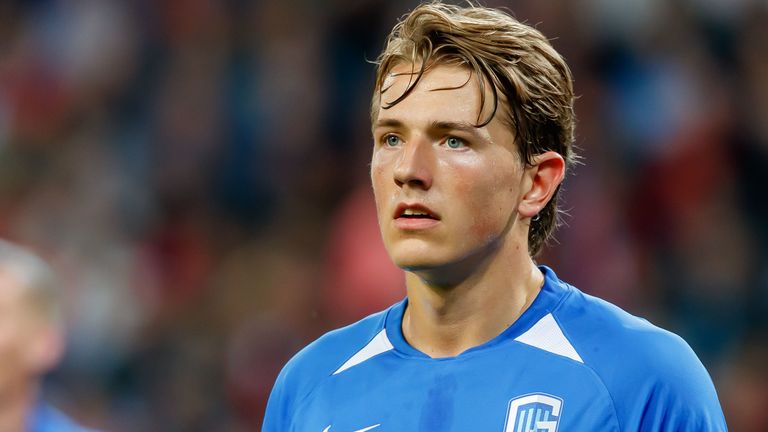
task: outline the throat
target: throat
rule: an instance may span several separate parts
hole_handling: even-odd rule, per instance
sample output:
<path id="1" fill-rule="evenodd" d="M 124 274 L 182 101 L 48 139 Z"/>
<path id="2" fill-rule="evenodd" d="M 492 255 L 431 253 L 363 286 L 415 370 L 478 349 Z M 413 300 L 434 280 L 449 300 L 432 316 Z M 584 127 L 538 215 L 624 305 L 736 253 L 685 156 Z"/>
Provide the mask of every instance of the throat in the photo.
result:
<path id="1" fill-rule="evenodd" d="M 507 280 L 497 284 L 483 283 L 454 286 L 449 289 L 432 287 L 412 278 L 419 278 L 410 272 L 406 278 L 409 300 L 402 322 L 402 331 L 407 341 L 416 349 L 434 358 L 453 357 L 469 349 L 485 344 L 498 336 L 514 323 L 533 302 L 543 284 L 543 274 L 534 266 L 535 272 L 520 278 L 518 284 L 510 284 Z"/>

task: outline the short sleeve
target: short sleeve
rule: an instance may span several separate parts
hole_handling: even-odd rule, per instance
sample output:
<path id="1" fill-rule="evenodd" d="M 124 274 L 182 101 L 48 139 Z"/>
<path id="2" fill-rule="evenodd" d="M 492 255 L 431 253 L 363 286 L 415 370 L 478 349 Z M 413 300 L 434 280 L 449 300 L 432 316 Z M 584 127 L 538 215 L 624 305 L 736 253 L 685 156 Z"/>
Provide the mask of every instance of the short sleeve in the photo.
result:
<path id="1" fill-rule="evenodd" d="M 690 347 L 680 337 L 672 336 L 673 341 L 655 354 L 655 367 L 648 370 L 650 376 L 656 378 L 646 382 L 646 401 L 639 414 L 640 422 L 638 430 L 650 432 L 716 432 L 727 431 L 727 427 L 713 382 L 705 368 Z"/>
<path id="2" fill-rule="evenodd" d="M 262 432 L 286 432 L 290 430 L 291 418 L 291 413 L 292 395 L 287 383 L 288 379 L 288 365 L 280 373 L 274 385 L 269 398 L 262 427 Z"/>

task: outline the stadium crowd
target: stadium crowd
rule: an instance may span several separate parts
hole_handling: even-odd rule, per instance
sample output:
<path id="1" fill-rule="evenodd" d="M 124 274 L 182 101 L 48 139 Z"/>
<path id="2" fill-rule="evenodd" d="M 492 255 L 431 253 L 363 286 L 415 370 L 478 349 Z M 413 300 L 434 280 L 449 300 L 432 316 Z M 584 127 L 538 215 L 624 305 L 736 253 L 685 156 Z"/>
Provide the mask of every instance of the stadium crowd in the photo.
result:
<path id="1" fill-rule="evenodd" d="M 66 300 L 68 348 L 64 361 L 47 382 L 46 395 L 61 409 L 88 426 L 113 431 L 241 431 L 258 429 L 270 389 L 281 366 L 299 347 L 333 327 L 352 322 L 405 296 L 401 272 L 389 263 L 379 237 L 368 173 L 371 143 L 368 113 L 376 57 L 394 20 L 417 3 L 403 0 L 252 1 L 240 0 L 15 0 L 0 2 L 0 237 L 32 247 L 58 269 Z M 577 168 L 565 182 L 566 224 L 557 232 L 558 245 L 539 258 L 575 285 L 684 336 L 712 373 L 731 431 L 768 431 L 768 164 L 768 3 L 762 0 L 517 0 L 483 2 L 490 6 L 505 6 L 547 34 L 572 67 L 577 94 L 578 146 L 587 168 Z"/>

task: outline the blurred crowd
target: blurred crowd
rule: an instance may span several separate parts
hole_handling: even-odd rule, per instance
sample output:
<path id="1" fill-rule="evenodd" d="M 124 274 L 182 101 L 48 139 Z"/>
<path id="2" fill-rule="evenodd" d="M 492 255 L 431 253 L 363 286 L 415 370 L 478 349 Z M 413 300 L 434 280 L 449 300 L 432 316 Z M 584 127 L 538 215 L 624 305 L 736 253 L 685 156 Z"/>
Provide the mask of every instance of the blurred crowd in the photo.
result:
<path id="1" fill-rule="evenodd" d="M 32 248 L 56 267 L 65 296 L 68 337 L 66 359 L 47 381 L 47 398 L 85 425 L 113 431 L 258 431 L 270 388 L 282 364 L 299 348 L 331 328 L 352 322 L 405 296 L 402 273 L 389 262 L 379 237 L 368 174 L 371 143 L 368 111 L 376 58 L 392 25 L 417 2 L 401 0 L 11 0 L 0 2 L 0 236 Z M 715 380 L 730 428 L 734 431 L 768 431 L 768 96 L 768 2 L 761 0 L 517 0 L 483 2 L 509 8 L 517 18 L 542 30 L 566 58 L 576 77 L 579 152 L 584 160 L 565 181 L 565 224 L 539 261 L 555 268 L 561 278 L 682 335 L 700 356 Z"/>

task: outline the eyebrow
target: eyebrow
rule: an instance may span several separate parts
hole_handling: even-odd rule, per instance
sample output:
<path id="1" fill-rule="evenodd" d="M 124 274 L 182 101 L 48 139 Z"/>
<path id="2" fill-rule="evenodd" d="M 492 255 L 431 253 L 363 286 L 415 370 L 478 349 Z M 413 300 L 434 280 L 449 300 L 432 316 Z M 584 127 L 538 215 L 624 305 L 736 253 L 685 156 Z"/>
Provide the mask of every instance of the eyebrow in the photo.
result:
<path id="1" fill-rule="evenodd" d="M 385 127 L 399 128 L 404 126 L 404 123 L 402 121 L 395 119 L 379 119 L 374 125 L 374 129 Z"/>
<path id="2" fill-rule="evenodd" d="M 437 121 L 432 121 L 429 126 L 430 129 L 441 130 L 454 130 L 473 134 L 477 134 L 478 127 L 476 125 L 466 122 Z"/>
<path id="3" fill-rule="evenodd" d="M 439 131 L 458 131 L 467 133 L 475 136 L 479 136 L 478 129 L 476 125 L 466 122 L 442 121 L 435 121 L 437 120 L 429 122 L 428 130 Z M 397 119 L 391 119 L 385 118 L 383 119 L 379 119 L 375 124 L 373 129 L 389 127 L 394 128 L 401 128 L 405 127 L 405 123 Z"/>

